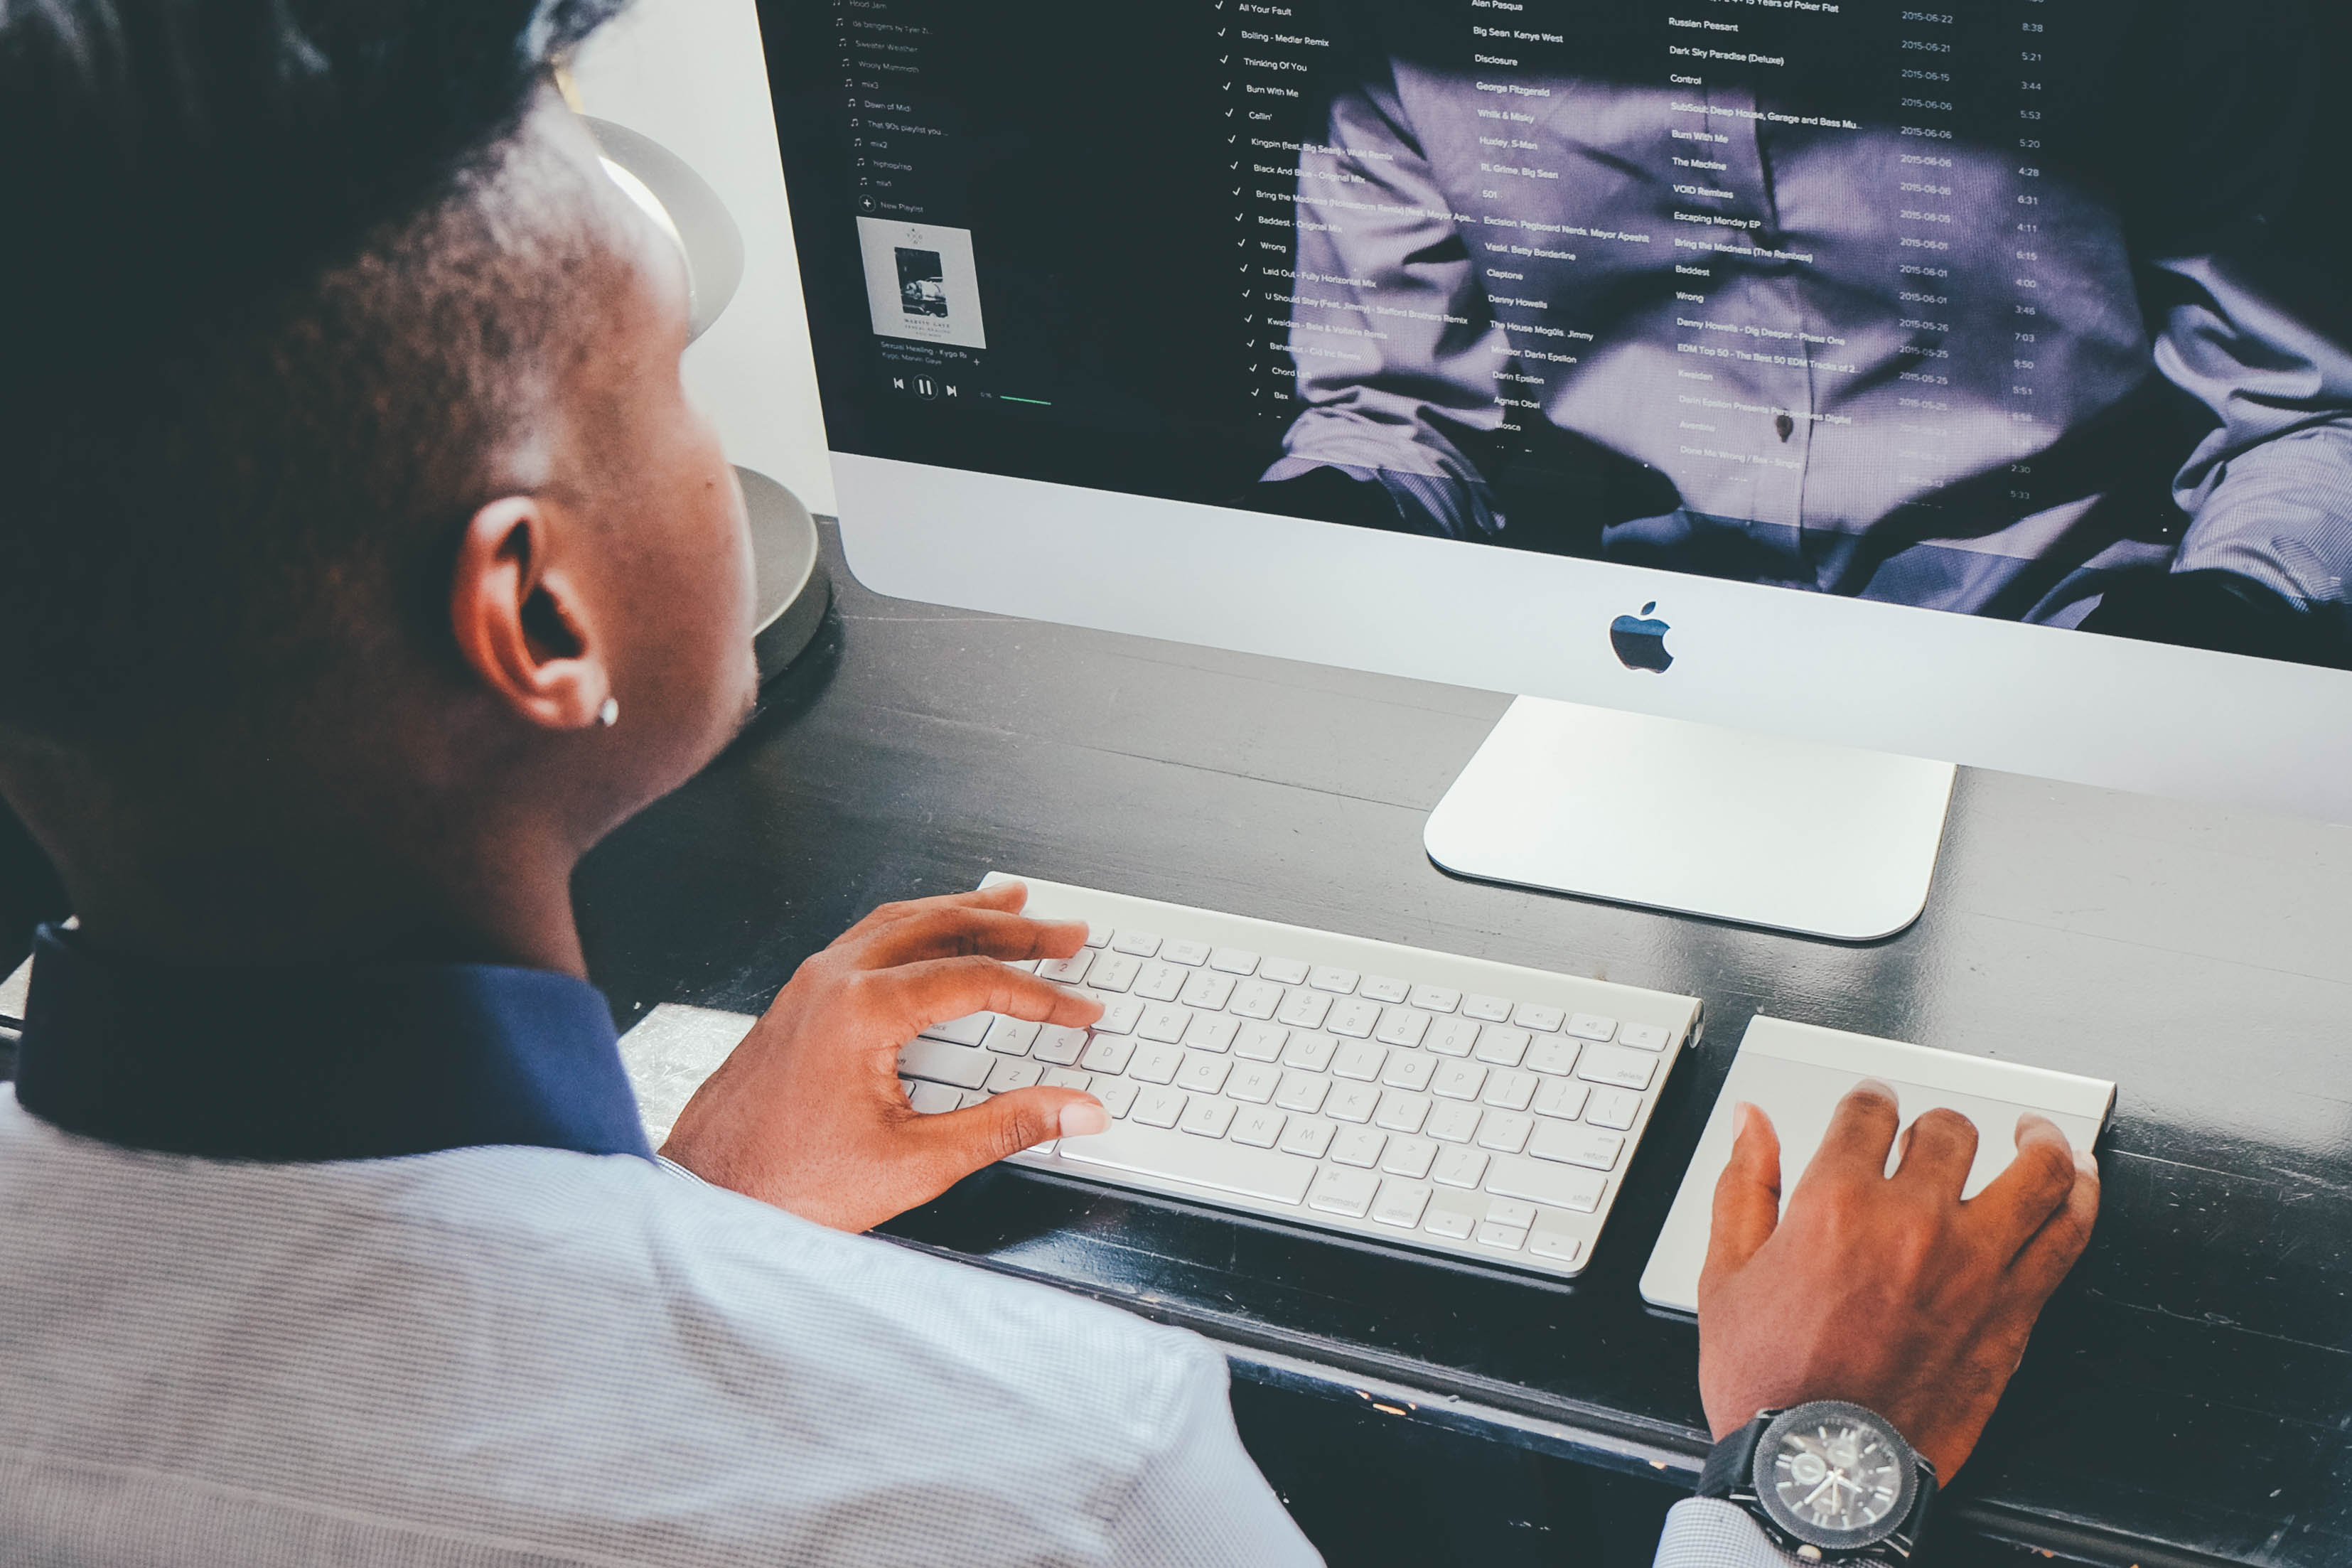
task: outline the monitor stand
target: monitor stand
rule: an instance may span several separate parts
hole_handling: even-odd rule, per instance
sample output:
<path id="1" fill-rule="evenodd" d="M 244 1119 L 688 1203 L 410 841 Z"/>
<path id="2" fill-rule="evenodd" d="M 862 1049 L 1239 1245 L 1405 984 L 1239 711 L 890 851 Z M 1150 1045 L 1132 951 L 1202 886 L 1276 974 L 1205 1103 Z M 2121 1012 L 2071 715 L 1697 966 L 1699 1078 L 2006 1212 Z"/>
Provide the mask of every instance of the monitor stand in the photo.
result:
<path id="1" fill-rule="evenodd" d="M 1952 765 L 1523 696 L 1517 699 L 1431 816 L 1423 842 L 1433 861 L 1459 875 L 1853 942 L 1889 937 L 1915 921 L 1925 907 L 1956 770 Z"/>

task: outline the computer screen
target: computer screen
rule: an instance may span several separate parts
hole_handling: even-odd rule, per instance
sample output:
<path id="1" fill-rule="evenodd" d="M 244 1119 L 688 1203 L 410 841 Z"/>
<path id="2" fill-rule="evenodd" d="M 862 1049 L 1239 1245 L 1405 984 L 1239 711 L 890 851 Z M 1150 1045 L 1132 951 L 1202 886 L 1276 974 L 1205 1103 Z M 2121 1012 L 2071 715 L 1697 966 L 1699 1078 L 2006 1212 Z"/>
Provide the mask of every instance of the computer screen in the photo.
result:
<path id="1" fill-rule="evenodd" d="M 1110 8 L 1067 0 L 769 0 L 761 7 L 830 446 L 837 457 L 1177 503 L 1153 527 L 1206 526 L 1204 508 L 1637 569 L 1650 586 L 1613 621 L 1620 659 L 1658 665 L 1643 617 L 1682 580 L 1770 587 L 1799 602 L 1897 605 L 2012 626 L 2086 630 L 2325 667 L 2352 662 L 2352 328 L 2336 176 L 2346 137 L 2322 108 L 2347 62 L 2344 19 L 2300 0 L 1149 0 Z M 2057 657 L 2044 640 L 2010 647 L 2004 676 Z"/>

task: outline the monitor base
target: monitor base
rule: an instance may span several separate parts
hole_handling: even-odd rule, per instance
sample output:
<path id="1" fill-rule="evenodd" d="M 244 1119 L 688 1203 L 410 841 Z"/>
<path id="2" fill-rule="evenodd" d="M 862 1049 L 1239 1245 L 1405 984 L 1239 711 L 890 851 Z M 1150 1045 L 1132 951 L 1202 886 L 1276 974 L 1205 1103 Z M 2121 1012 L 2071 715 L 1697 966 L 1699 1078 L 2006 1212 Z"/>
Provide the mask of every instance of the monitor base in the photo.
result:
<path id="1" fill-rule="evenodd" d="M 1443 869 L 1464 876 L 1847 942 L 1880 940 L 1909 927 L 1925 909 L 1955 773 L 1952 764 L 1773 737 L 1618 710 L 1519 697 L 1431 816 L 1423 837 L 1428 855 Z"/>

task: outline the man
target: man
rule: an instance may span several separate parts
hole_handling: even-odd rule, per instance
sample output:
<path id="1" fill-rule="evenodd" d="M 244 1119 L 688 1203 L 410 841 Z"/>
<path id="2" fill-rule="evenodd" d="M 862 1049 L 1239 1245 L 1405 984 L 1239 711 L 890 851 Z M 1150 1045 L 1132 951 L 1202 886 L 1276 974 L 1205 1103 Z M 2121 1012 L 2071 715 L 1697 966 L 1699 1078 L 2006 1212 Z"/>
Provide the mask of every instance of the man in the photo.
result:
<path id="1" fill-rule="evenodd" d="M 598 0 L 49 0 L 0 10 L 0 129 L 18 239 L 0 258 L 12 342 L 0 381 L 0 788 L 58 866 L 80 926 L 41 933 L 15 1092 L 0 1110 L 0 1557 L 59 1563 L 1285 1563 L 1313 1557 L 1237 1444 L 1217 1355 L 1192 1337 L 855 1236 L 1010 1150 L 1107 1124 L 1090 1097 L 1041 1087 L 929 1119 L 908 1110 L 891 1070 L 897 1047 L 930 1022 L 984 1009 L 1080 1026 L 1097 1008 L 1006 962 L 1075 952 L 1080 930 L 1022 919 L 1017 888 L 883 908 L 806 964 L 678 1121 L 665 1171 L 644 1145 L 603 1001 L 585 983 L 567 881 L 585 848 L 722 747 L 753 695 L 746 531 L 730 470 L 678 384 L 688 304 L 677 258 L 599 172 L 591 141 L 545 84 L 546 66 L 613 9 Z M 1699 1373 L 1711 1421 L 1728 1433 L 1768 1406 L 1833 1394 L 1877 1410 L 1948 1478 L 1966 1459 L 2043 1302 L 2087 1239 L 2097 1183 L 2047 1122 L 2021 1122 L 2012 1170 L 1974 1203 L 1957 1201 L 1974 1136 L 1957 1118 L 1922 1119 L 1891 1182 L 1892 1099 L 1859 1090 L 1782 1220 L 1771 1131 L 1751 1115 L 1722 1191 Z M 1661 1560 L 1682 1564 L 1780 1562 L 1756 1523 L 1726 1502 L 1681 1508 Z"/>
<path id="2" fill-rule="evenodd" d="M 2343 60 L 2345 25 L 2294 0 L 2233 7 L 2218 46 L 2210 9 L 2168 0 L 2095 0 L 2029 17 L 1983 6 L 1920 11 L 1823 6 L 1530 5 L 1486 16 L 1418 0 L 1330 6 L 1331 107 L 1297 153 L 1297 294 L 1287 316 L 1303 408 L 1254 506 L 1816 591 L 2325 663 L 2352 651 L 2352 339 L 2335 303 L 2340 255 L 2321 94 Z"/>

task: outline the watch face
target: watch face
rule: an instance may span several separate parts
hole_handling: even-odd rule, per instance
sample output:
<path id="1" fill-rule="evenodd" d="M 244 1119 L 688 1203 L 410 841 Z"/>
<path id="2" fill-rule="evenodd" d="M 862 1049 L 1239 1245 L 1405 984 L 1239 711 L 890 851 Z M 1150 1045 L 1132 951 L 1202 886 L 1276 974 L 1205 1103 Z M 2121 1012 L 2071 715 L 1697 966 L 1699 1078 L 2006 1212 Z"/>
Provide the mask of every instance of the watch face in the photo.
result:
<path id="1" fill-rule="evenodd" d="M 1916 1488 L 1913 1454 L 1892 1427 L 1861 1406 L 1822 1401 L 1788 1411 L 1770 1424 L 1756 1449 L 1755 1483 L 1767 1512 L 1801 1539 L 1824 1546 L 1847 1546 L 1874 1542 L 1892 1532 L 1906 1517 Z"/>

